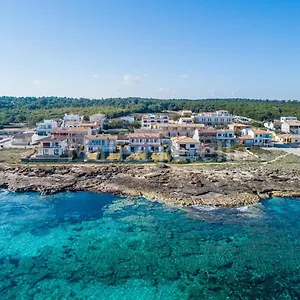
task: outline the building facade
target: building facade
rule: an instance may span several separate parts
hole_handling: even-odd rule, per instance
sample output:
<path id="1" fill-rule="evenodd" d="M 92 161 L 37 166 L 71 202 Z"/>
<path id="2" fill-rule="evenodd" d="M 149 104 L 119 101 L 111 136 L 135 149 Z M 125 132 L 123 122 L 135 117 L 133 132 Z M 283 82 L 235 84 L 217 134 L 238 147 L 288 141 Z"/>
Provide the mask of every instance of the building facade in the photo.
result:
<path id="1" fill-rule="evenodd" d="M 58 138 L 52 137 L 47 137 L 41 140 L 40 139 L 40 144 L 38 148 L 37 156 L 58 156 L 56 157 L 62 156 L 66 154 L 68 148 L 67 139 L 63 137 Z"/>
<path id="2" fill-rule="evenodd" d="M 300 134 L 300 121 L 296 120 L 285 120 L 287 121 L 283 121 L 281 125 L 281 131 L 286 133 L 299 134 Z"/>
<path id="3" fill-rule="evenodd" d="M 141 125 L 142 128 L 151 128 L 152 125 L 157 124 L 168 124 L 169 122 L 169 118 L 167 115 L 163 115 L 147 114 L 149 115 L 144 115 L 142 116 Z"/>
<path id="4" fill-rule="evenodd" d="M 155 153 L 164 151 L 163 150 L 163 142 L 162 135 L 159 133 L 136 133 L 136 132 L 129 135 L 129 145 L 131 152 L 137 153 L 138 152 L 142 152 L 146 150 L 147 152 L 151 152 Z"/>
<path id="5" fill-rule="evenodd" d="M 51 131 L 51 136 L 56 137 L 65 137 L 67 140 L 69 147 L 73 147 L 73 148 L 84 144 L 84 139 L 86 135 L 90 135 L 92 134 L 92 130 L 90 128 L 86 128 L 80 127 L 79 128 L 75 127 L 73 128 L 56 128 Z"/>
<path id="6" fill-rule="evenodd" d="M 174 124 L 168 123 L 170 124 L 156 124 L 151 126 L 152 129 L 156 129 L 161 131 L 165 136 L 169 137 L 184 136 L 193 137 L 194 134 L 196 130 L 204 129 L 206 127 L 202 124 L 180 124 L 176 123 Z"/>
<path id="7" fill-rule="evenodd" d="M 271 147 L 273 146 L 272 139 L 272 133 L 268 132 L 264 130 L 258 129 L 253 129 L 248 131 L 248 135 L 252 137 L 253 139 L 253 146 L 260 147 Z"/>
<path id="8" fill-rule="evenodd" d="M 234 131 L 230 129 L 222 129 L 220 130 L 216 130 L 216 138 L 218 146 L 221 147 L 229 148 L 236 143 L 236 137 Z"/>
<path id="9" fill-rule="evenodd" d="M 48 136 L 50 134 L 51 130 L 58 127 L 58 122 L 55 120 L 51 120 L 53 119 L 47 120 L 45 119 L 44 121 L 36 124 L 36 134 L 39 136 Z"/>
<path id="10" fill-rule="evenodd" d="M 187 158 L 191 158 L 198 157 L 199 155 L 199 151 L 200 143 L 198 140 L 188 137 L 184 136 L 176 137 L 171 138 L 171 144 L 172 142 L 171 149 L 172 157 L 176 159 L 182 157 Z"/>
<path id="11" fill-rule="evenodd" d="M 96 135 L 91 135 L 85 136 L 84 140 L 85 150 L 88 152 L 97 152 L 101 150 L 102 151 L 108 153 L 116 152 L 117 148 L 117 137 L 116 135 L 104 134 L 98 134 Z"/>
<path id="12" fill-rule="evenodd" d="M 232 123 L 232 116 L 228 111 L 220 110 L 219 111 L 213 112 L 207 112 L 201 113 L 197 115 L 194 117 L 195 123 L 200 124 L 204 124 L 207 126 L 213 126 L 228 125 Z"/>

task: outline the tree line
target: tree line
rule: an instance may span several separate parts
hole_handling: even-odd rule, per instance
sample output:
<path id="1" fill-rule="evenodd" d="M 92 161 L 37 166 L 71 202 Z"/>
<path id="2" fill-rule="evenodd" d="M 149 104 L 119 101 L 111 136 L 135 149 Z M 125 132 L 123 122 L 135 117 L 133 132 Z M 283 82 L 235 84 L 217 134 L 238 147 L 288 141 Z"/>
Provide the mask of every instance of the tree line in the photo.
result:
<path id="1" fill-rule="evenodd" d="M 140 98 L 136 97 L 122 98 L 91 99 L 81 98 L 54 97 L 18 97 L 2 96 L 0 99 L 0 125 L 4 125 L 15 122 L 27 122 L 31 125 L 35 125 L 35 123 L 41 121 L 45 118 L 61 118 L 66 113 L 75 113 L 86 116 L 96 113 L 104 113 L 109 117 L 113 118 L 128 115 L 132 113 L 156 113 L 168 111 L 191 110 L 196 113 L 207 111 L 223 110 L 227 110 L 232 113 L 238 115 L 246 116 L 259 121 L 267 121 L 280 118 L 281 116 L 290 115 L 300 118 L 300 102 L 293 100 L 287 100 L 283 101 L 275 100 L 249 99 L 199 99 L 195 100 L 183 99 L 166 99 Z"/>

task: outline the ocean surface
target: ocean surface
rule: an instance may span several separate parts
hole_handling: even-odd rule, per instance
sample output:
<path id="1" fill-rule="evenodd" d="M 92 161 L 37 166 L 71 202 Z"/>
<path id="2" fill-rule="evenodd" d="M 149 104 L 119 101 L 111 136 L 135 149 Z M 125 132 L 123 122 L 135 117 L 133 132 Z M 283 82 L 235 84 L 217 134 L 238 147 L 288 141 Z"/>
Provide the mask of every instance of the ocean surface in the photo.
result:
<path id="1" fill-rule="evenodd" d="M 255 206 L 236 208 L 195 207 L 186 211 L 166 207 L 156 202 L 151 202 L 142 198 L 136 199 L 117 197 L 111 195 L 82 192 L 76 193 L 64 193 L 48 196 L 42 196 L 36 193 L 18 194 L 0 190 L 0 299 L 123 299 L 164 299 L 300 299 L 300 200 L 277 198 L 266 200 Z"/>

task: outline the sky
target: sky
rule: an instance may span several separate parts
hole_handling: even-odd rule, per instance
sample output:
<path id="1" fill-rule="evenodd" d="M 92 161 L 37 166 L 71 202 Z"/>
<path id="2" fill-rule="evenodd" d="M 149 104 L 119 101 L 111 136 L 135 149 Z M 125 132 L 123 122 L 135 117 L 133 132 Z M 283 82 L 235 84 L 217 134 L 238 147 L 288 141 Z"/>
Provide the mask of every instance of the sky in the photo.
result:
<path id="1" fill-rule="evenodd" d="M 97 98 L 120 97 L 189 98 L 193 99 L 219 97 L 223 98 L 300 99 L 300 1 L 292 0 L 103 0 L 0 0 L 0 95 L 25 96 L 59 96 Z"/>

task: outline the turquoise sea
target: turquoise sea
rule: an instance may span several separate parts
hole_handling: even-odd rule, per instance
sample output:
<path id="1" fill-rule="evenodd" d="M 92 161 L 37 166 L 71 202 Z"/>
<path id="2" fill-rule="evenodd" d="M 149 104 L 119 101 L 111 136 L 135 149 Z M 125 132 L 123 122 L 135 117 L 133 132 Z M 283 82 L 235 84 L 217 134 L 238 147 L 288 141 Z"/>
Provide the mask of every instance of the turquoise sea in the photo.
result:
<path id="1" fill-rule="evenodd" d="M 64 193 L 48 196 L 42 196 L 36 193 L 18 194 L 0 190 L 0 299 L 139 299 L 181 299 L 300 299 L 300 200 L 276 198 L 264 201 L 258 205 L 240 208 L 222 208 L 198 207 L 183 211 L 173 208 L 168 208 L 156 202 L 150 202 L 143 198 L 135 199 L 83 192 L 75 193 Z"/>

